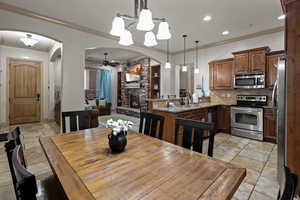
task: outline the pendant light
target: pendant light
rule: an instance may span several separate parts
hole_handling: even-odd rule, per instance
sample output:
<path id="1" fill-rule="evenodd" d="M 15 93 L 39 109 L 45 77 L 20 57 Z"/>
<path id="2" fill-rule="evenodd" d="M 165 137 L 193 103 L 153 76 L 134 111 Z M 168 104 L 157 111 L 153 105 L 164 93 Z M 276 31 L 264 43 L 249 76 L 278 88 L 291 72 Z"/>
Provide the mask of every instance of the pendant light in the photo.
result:
<path id="1" fill-rule="evenodd" d="M 147 7 L 147 1 L 144 2 L 144 7 L 141 11 L 139 17 L 138 23 L 136 28 L 141 31 L 150 31 L 154 28 L 155 24 L 154 25 L 152 17 L 152 13 Z"/>
<path id="2" fill-rule="evenodd" d="M 169 40 L 171 37 L 170 29 L 169 28 L 169 24 L 165 21 L 161 22 L 160 22 L 157 35 L 157 39 L 160 40 Z"/>
<path id="3" fill-rule="evenodd" d="M 33 39 L 31 34 L 26 34 L 26 37 L 20 39 L 26 46 L 31 47 L 32 47 L 38 43 L 38 41 L 34 39 Z"/>
<path id="4" fill-rule="evenodd" d="M 165 64 L 165 69 L 170 69 L 171 68 L 171 64 L 169 60 L 169 40 L 167 40 L 167 62 Z"/>
<path id="5" fill-rule="evenodd" d="M 123 19 L 117 15 L 114 19 L 112 23 L 112 28 L 110 32 L 111 35 L 119 37 L 121 36 L 125 29 L 125 23 Z"/>
<path id="6" fill-rule="evenodd" d="M 132 35 L 130 31 L 126 29 L 125 29 L 121 35 L 120 37 L 119 44 L 125 46 L 129 46 L 133 44 L 134 44 L 132 37 Z"/>
<path id="7" fill-rule="evenodd" d="M 200 72 L 199 68 L 198 59 L 198 45 L 199 41 L 195 41 L 196 45 L 196 60 L 195 71 L 194 72 L 198 74 Z"/>
<path id="8" fill-rule="evenodd" d="M 119 44 L 127 46 L 133 44 L 132 36 L 130 32 L 128 32 L 129 27 L 135 25 L 137 30 L 145 32 L 145 39 L 144 43 L 147 47 L 151 47 L 157 45 L 157 40 L 169 40 L 172 36 L 170 32 L 170 27 L 168 23 L 166 18 L 161 18 L 153 17 L 151 11 L 148 7 L 148 0 L 132 0 L 134 3 L 134 15 L 124 14 L 117 13 L 112 23 L 112 27 L 109 33 L 114 36 L 120 37 Z M 152 32 L 155 26 L 159 21 L 158 31 L 155 36 L 153 32 Z"/>
<path id="9" fill-rule="evenodd" d="M 184 43 L 184 63 L 182 67 L 182 72 L 187 72 L 186 59 L 186 39 L 187 35 L 183 35 Z"/>
<path id="10" fill-rule="evenodd" d="M 158 44 L 156 40 L 156 38 L 153 32 L 148 32 L 145 34 L 145 38 L 144 45 L 148 47 L 152 47 L 157 45 Z"/>

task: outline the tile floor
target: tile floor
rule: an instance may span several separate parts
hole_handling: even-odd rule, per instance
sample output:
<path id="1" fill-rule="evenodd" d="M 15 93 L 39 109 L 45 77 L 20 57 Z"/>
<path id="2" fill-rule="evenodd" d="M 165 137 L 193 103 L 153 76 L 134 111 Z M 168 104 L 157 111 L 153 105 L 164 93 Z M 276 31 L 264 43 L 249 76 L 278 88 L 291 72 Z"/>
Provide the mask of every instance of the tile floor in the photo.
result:
<path id="1" fill-rule="evenodd" d="M 247 168 L 247 175 L 243 182 L 234 196 L 232 200 L 267 200 L 276 199 L 278 188 L 276 181 L 276 169 L 277 149 L 276 145 L 269 143 L 255 141 L 228 135 L 229 134 L 220 133 L 216 135 L 214 155 L 215 158 L 230 162 L 239 166 Z M 27 161 L 29 170 L 36 175 L 38 179 L 47 176 L 51 174 L 51 170 L 43 153 L 38 141 L 38 137 L 44 135 L 51 135 L 59 132 L 59 129 L 54 122 L 48 122 L 42 123 L 20 125 L 23 137 L 22 139 L 25 149 L 25 157 Z M 4 200 L 11 200 L 15 199 L 9 170 L 3 142 L 0 142 L 0 197 Z M 0 132 L 6 131 L 9 127 L 0 127 Z"/>

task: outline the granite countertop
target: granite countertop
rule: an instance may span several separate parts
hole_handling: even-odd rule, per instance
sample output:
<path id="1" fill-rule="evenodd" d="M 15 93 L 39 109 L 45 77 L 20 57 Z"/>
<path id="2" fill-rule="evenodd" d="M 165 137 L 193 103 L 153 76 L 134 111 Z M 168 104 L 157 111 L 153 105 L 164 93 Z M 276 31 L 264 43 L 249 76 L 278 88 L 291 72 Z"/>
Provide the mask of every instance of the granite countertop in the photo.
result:
<path id="1" fill-rule="evenodd" d="M 182 106 L 180 107 L 169 107 L 171 108 L 163 107 L 159 107 L 153 108 L 153 111 L 169 112 L 174 113 L 179 113 L 189 111 L 200 109 L 212 107 L 216 106 L 225 105 L 234 105 L 231 103 L 216 103 L 213 102 L 209 103 L 201 103 L 197 105 L 193 104 L 189 107 Z"/>

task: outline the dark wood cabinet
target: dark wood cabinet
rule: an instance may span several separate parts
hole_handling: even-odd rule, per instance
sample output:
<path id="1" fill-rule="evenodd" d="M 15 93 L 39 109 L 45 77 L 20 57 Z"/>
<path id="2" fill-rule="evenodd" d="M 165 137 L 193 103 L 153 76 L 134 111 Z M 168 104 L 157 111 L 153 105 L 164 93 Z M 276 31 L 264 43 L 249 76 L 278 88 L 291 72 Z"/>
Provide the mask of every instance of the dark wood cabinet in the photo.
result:
<path id="1" fill-rule="evenodd" d="M 250 51 L 249 54 L 249 64 L 251 73 L 261 72 L 265 72 L 266 70 L 266 56 L 267 50 L 256 50 L 254 51 Z"/>
<path id="2" fill-rule="evenodd" d="M 220 131 L 226 133 L 230 133 L 231 131 L 230 125 L 231 121 L 230 116 L 230 106 L 222 105 L 220 106 L 218 106 L 217 109 L 216 126 L 219 132 Z"/>
<path id="3" fill-rule="evenodd" d="M 274 117 L 274 114 L 272 108 L 265 108 L 264 111 L 264 141 L 273 142 L 274 142 L 275 144 L 277 135 L 276 130 L 276 121 Z"/>
<path id="4" fill-rule="evenodd" d="M 214 86 L 214 62 L 210 62 L 209 65 L 209 86 L 210 90 L 214 90 L 215 89 Z"/>
<path id="5" fill-rule="evenodd" d="M 284 51 L 273 51 L 275 52 L 270 52 L 267 56 L 267 79 L 267 83 L 266 87 L 269 88 L 273 88 L 276 80 L 277 78 L 277 67 L 278 59 L 283 56 L 284 56 Z"/>
<path id="6" fill-rule="evenodd" d="M 269 47 L 260 47 L 262 48 L 251 49 L 243 51 L 235 52 L 233 53 L 234 57 L 234 70 L 235 74 L 255 73 L 262 72 L 266 72 L 266 54 L 270 51 Z"/>
<path id="7" fill-rule="evenodd" d="M 292 173 L 295 173 L 299 178 L 300 176 L 300 134 L 299 132 L 300 128 L 300 108 L 299 104 L 300 94 L 299 89 L 300 91 L 300 41 L 299 37 L 300 33 L 300 0 L 281 0 L 284 11 L 286 15 L 285 24 L 285 46 L 287 62 L 286 72 L 287 76 L 287 83 L 286 88 L 287 92 L 286 99 L 286 118 L 287 144 L 287 163 Z M 300 195 L 300 184 L 297 184 L 296 195 Z"/>
<path id="8" fill-rule="evenodd" d="M 214 90 L 223 89 L 233 89 L 233 59 L 222 59 L 224 60 L 220 60 L 214 61 L 209 63 L 210 67 L 209 79 L 210 83 L 210 89 Z"/>

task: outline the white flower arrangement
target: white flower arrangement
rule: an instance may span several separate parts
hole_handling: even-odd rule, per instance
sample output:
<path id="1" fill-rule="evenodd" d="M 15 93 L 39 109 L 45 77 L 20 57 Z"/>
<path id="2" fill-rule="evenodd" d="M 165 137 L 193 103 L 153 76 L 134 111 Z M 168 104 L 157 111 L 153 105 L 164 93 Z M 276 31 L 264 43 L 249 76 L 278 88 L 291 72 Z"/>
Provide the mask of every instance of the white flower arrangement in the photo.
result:
<path id="1" fill-rule="evenodd" d="M 133 124 L 133 122 L 129 121 L 125 121 L 118 119 L 120 120 L 115 121 L 112 119 L 107 120 L 107 124 L 106 122 L 107 127 L 112 127 L 113 129 L 113 134 L 115 135 L 120 132 L 122 131 L 127 132 L 129 128 L 132 128 Z"/>

